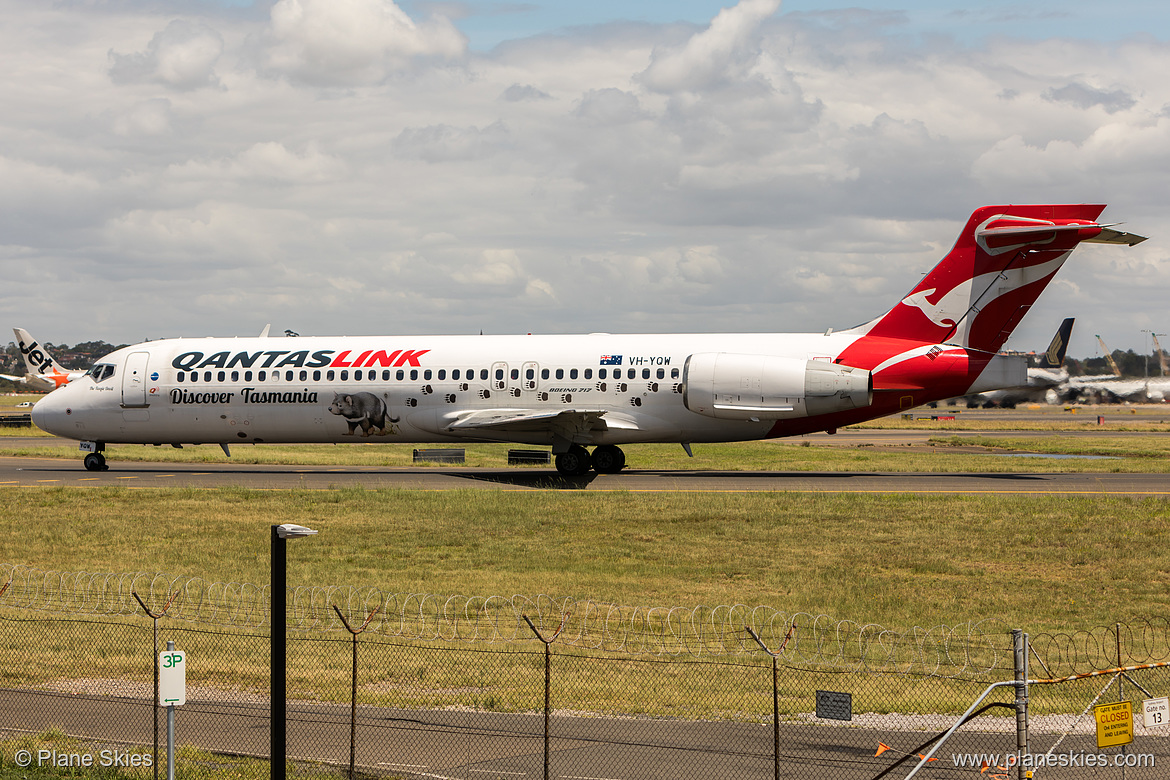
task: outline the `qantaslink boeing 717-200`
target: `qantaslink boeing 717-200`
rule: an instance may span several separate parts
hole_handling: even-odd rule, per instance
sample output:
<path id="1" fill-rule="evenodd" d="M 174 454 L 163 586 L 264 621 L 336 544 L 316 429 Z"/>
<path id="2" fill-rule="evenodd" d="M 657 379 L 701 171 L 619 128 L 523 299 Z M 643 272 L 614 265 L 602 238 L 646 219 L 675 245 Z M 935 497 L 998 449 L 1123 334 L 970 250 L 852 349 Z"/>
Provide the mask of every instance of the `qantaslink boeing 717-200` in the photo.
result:
<path id="1" fill-rule="evenodd" d="M 33 422 L 47 432 L 81 441 L 87 470 L 106 469 L 104 450 L 111 443 L 220 445 L 270 443 L 335 443 L 358 440 L 409 443 L 505 442 L 552 447 L 558 472 L 567 476 L 621 471 L 626 461 L 621 445 L 648 442 L 698 443 L 767 439 L 835 429 L 943 399 L 1025 384 L 1024 359 L 996 354 L 1079 242 L 1134 245 L 1144 239 L 1097 222 L 1104 205 L 989 206 L 974 211 L 948 255 L 886 313 L 861 326 L 827 333 L 636 334 L 165 339 L 122 348 L 102 358 L 87 375 L 55 390 L 34 406 Z"/>

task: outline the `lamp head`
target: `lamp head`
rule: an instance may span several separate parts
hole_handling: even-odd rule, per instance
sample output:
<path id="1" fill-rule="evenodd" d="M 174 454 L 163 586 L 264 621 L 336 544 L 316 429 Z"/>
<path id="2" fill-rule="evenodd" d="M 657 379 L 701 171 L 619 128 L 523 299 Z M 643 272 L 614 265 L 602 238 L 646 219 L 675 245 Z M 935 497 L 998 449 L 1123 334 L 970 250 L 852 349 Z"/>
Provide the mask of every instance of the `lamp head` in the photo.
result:
<path id="1" fill-rule="evenodd" d="M 288 523 L 276 526 L 277 536 L 282 539 L 293 538 L 297 538 L 317 534 L 318 531 L 303 526 Z"/>

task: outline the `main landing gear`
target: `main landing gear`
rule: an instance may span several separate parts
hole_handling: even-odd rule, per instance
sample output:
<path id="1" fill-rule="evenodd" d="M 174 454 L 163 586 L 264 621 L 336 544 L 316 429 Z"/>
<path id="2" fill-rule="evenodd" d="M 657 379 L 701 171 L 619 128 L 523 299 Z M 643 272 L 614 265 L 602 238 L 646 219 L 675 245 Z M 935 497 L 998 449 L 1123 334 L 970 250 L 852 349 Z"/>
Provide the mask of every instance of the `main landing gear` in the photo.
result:
<path id="1" fill-rule="evenodd" d="M 584 475 L 591 469 L 599 473 L 612 474 L 620 472 L 626 465 L 625 453 L 616 445 L 601 445 L 595 448 L 591 456 L 586 448 L 580 445 L 571 445 L 568 451 L 555 455 L 555 466 L 561 475 L 567 477 L 578 477 Z"/>

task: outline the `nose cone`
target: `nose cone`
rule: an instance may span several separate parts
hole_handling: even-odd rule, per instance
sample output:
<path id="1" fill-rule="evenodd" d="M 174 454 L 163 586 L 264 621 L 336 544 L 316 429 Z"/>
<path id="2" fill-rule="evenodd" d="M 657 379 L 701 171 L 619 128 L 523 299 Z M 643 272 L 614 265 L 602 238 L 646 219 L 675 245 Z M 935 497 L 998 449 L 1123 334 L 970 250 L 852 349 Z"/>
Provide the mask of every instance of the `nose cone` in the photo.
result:
<path id="1" fill-rule="evenodd" d="M 42 430 L 55 435 L 74 438 L 70 433 L 75 427 L 70 419 L 72 411 L 69 405 L 68 390 L 67 386 L 53 391 L 36 403 L 31 412 L 31 417 L 34 424 Z"/>

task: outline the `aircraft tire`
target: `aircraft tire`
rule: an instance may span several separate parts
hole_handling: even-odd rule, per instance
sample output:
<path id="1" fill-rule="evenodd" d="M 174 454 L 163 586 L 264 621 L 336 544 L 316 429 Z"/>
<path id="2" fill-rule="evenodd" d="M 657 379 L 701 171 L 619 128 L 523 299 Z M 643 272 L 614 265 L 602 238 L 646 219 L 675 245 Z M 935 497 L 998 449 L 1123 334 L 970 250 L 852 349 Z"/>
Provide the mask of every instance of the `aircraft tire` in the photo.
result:
<path id="1" fill-rule="evenodd" d="M 587 473 L 591 466 L 591 460 L 588 451 L 580 445 L 573 445 L 567 452 L 556 455 L 555 460 L 555 466 L 561 475 L 567 477 L 578 477 Z"/>
<path id="2" fill-rule="evenodd" d="M 86 470 L 91 471 L 103 471 L 108 469 L 104 456 L 100 453 L 91 453 L 86 455 L 83 461 Z"/>
<path id="3" fill-rule="evenodd" d="M 626 463 L 624 452 L 618 447 L 614 445 L 602 445 L 595 448 L 591 457 L 592 468 L 599 473 L 610 474 L 615 474 L 619 472 L 625 467 Z"/>

